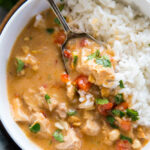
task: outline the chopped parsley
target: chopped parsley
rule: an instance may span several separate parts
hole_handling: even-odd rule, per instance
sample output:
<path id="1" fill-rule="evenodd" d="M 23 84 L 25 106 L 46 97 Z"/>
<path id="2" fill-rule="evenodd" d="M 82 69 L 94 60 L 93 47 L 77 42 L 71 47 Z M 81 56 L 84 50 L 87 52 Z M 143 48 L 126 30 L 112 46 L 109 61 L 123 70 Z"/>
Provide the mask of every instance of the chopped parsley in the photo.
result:
<path id="1" fill-rule="evenodd" d="M 100 65 L 103 65 L 105 67 L 111 67 L 111 63 L 108 57 L 104 56 L 100 57 L 102 58 L 96 58 L 96 63 Z"/>
<path id="2" fill-rule="evenodd" d="M 134 121 L 135 121 L 139 119 L 139 115 L 138 112 L 132 109 L 128 109 L 126 110 L 127 112 L 127 116 L 131 118 L 133 122 Z"/>
<path id="3" fill-rule="evenodd" d="M 59 10 L 62 11 L 63 10 L 65 5 L 64 4 L 60 4 L 59 6 Z"/>
<path id="4" fill-rule="evenodd" d="M 78 111 L 74 110 L 71 109 L 67 112 L 68 116 L 73 116 L 77 114 L 77 112 Z"/>
<path id="5" fill-rule="evenodd" d="M 97 98 L 96 100 L 96 104 L 105 105 L 103 104 L 108 104 L 109 103 L 108 99 L 101 99 Z"/>
<path id="6" fill-rule="evenodd" d="M 112 114 L 115 116 L 119 116 L 121 118 L 125 116 L 125 112 L 115 109 L 113 111 L 112 109 Z"/>
<path id="7" fill-rule="evenodd" d="M 95 58 L 100 57 L 100 53 L 98 49 L 96 52 L 88 56 L 88 60 L 90 60 Z"/>
<path id="8" fill-rule="evenodd" d="M 117 94 L 115 97 L 115 102 L 116 104 L 120 104 L 120 103 L 124 102 L 123 95 L 124 94 Z"/>
<path id="9" fill-rule="evenodd" d="M 106 117 L 107 122 L 109 123 L 112 128 L 118 128 L 118 127 L 115 123 L 115 118 L 112 116 L 110 115 Z"/>
<path id="10" fill-rule="evenodd" d="M 78 57 L 79 56 L 74 56 L 73 59 L 73 66 L 76 66 L 77 65 Z"/>
<path id="11" fill-rule="evenodd" d="M 31 125 L 29 128 L 31 132 L 36 133 L 40 131 L 40 124 L 38 123 L 34 123 L 36 124 Z"/>
<path id="12" fill-rule="evenodd" d="M 147 45 L 150 46 L 150 43 Z"/>
<path id="13" fill-rule="evenodd" d="M 54 21 L 56 24 L 61 25 L 61 24 L 58 18 L 55 18 Z"/>
<path id="14" fill-rule="evenodd" d="M 47 28 L 46 31 L 51 34 L 54 33 L 55 30 L 52 28 Z"/>
<path id="15" fill-rule="evenodd" d="M 53 136 L 55 139 L 56 140 L 60 142 L 64 142 L 64 137 L 61 132 L 61 130 L 56 130 L 53 135 Z"/>
<path id="16" fill-rule="evenodd" d="M 120 135 L 120 139 L 122 140 L 126 140 L 130 142 L 131 143 L 132 143 L 132 139 L 129 137 L 122 135 Z"/>
<path id="17" fill-rule="evenodd" d="M 24 62 L 21 60 L 17 58 L 16 57 L 17 63 L 17 73 L 21 72 L 23 70 L 24 66 Z"/>
<path id="18" fill-rule="evenodd" d="M 45 101 L 46 99 L 47 103 L 51 103 L 50 100 L 51 99 L 49 95 L 47 93 L 45 96 Z"/>
<path id="19" fill-rule="evenodd" d="M 120 88 L 124 88 L 124 84 L 122 80 L 120 80 L 119 83 Z"/>

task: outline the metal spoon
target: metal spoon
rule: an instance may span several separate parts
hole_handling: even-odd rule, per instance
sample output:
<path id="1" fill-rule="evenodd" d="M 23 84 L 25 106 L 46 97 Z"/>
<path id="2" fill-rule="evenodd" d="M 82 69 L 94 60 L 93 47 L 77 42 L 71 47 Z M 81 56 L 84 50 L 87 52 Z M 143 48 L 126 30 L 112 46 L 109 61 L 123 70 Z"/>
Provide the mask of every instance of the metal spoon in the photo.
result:
<path id="1" fill-rule="evenodd" d="M 59 9 L 53 0 L 48 0 L 48 1 L 50 4 L 54 12 L 63 26 L 65 31 L 66 31 L 66 33 L 67 37 L 61 48 L 62 50 L 62 55 L 65 68 L 65 69 L 67 73 L 69 72 L 66 65 L 65 61 L 64 52 L 63 54 L 66 44 L 67 46 L 68 41 L 72 40 L 72 39 L 85 37 L 92 40 L 97 43 L 101 45 L 103 44 L 104 45 L 103 43 L 98 41 L 90 35 L 84 32 L 82 33 L 76 33 L 71 30 L 68 25 L 65 19 L 61 14 L 61 13 Z"/>

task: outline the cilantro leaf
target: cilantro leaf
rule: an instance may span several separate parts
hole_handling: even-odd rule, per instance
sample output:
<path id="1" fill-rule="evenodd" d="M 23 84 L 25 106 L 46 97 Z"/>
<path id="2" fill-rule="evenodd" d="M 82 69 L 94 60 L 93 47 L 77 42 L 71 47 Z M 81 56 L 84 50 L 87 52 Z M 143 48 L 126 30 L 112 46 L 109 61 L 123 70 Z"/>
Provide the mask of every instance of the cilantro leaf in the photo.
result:
<path id="1" fill-rule="evenodd" d="M 120 135 L 120 139 L 122 140 L 126 140 L 130 142 L 131 143 L 132 143 L 132 139 L 129 137 L 122 135 Z"/>
<path id="2" fill-rule="evenodd" d="M 105 56 L 104 56 L 100 58 L 96 58 L 96 63 L 100 65 L 103 65 L 105 67 L 111 67 L 111 63 L 109 59 Z"/>
<path id="3" fill-rule="evenodd" d="M 45 101 L 46 99 L 47 103 L 51 103 L 50 100 L 51 99 L 49 95 L 47 93 L 45 96 Z"/>
<path id="4" fill-rule="evenodd" d="M 51 34 L 54 33 L 54 29 L 52 28 L 47 28 L 46 31 Z"/>
<path id="5" fill-rule="evenodd" d="M 128 109 L 126 110 L 127 112 L 128 117 L 129 117 L 133 120 L 131 121 L 135 121 L 139 119 L 139 115 L 138 112 L 132 109 Z"/>
<path id="6" fill-rule="evenodd" d="M 103 104 L 108 104 L 109 103 L 108 99 L 101 99 L 97 98 L 96 100 L 96 104 L 105 105 Z"/>
<path id="7" fill-rule="evenodd" d="M 62 11 L 63 10 L 65 5 L 64 4 L 60 4 L 59 6 L 59 10 Z"/>
<path id="8" fill-rule="evenodd" d="M 74 56 L 73 59 L 73 65 L 76 66 L 77 65 L 78 57 L 79 56 Z"/>
<path id="9" fill-rule="evenodd" d="M 100 53 L 98 49 L 96 52 L 88 56 L 88 60 L 90 60 L 95 58 L 100 57 Z"/>
<path id="10" fill-rule="evenodd" d="M 67 112 L 68 116 L 72 116 L 77 114 L 77 112 L 78 111 L 74 110 L 71 109 Z"/>
<path id="11" fill-rule="evenodd" d="M 60 130 L 56 130 L 53 135 L 53 136 L 55 139 L 56 140 L 60 142 L 64 142 L 64 137 L 61 132 Z"/>
<path id="12" fill-rule="evenodd" d="M 121 118 L 125 116 L 125 112 L 115 109 L 113 111 L 112 109 L 112 114 L 116 116 L 119 116 Z"/>
<path id="13" fill-rule="evenodd" d="M 120 79 L 119 84 L 120 88 L 125 88 L 124 85 L 123 81 L 121 80 Z"/>
<path id="14" fill-rule="evenodd" d="M 17 58 L 16 57 L 17 63 L 17 73 L 21 72 L 23 70 L 24 66 L 24 62 L 21 60 Z"/>
<path id="15" fill-rule="evenodd" d="M 120 104 L 120 103 L 124 102 L 123 95 L 124 94 L 117 94 L 115 97 L 115 102 L 116 104 Z"/>
<path id="16" fill-rule="evenodd" d="M 112 128 L 118 128 L 118 127 L 115 123 L 115 118 L 112 116 L 110 115 L 106 117 L 106 121 L 109 123 Z"/>
<path id="17" fill-rule="evenodd" d="M 36 133 L 40 131 L 40 124 L 38 123 L 34 123 L 36 124 L 31 125 L 29 128 L 31 132 Z"/>
<path id="18" fill-rule="evenodd" d="M 58 18 L 55 18 L 54 21 L 56 24 L 61 25 L 61 24 Z"/>

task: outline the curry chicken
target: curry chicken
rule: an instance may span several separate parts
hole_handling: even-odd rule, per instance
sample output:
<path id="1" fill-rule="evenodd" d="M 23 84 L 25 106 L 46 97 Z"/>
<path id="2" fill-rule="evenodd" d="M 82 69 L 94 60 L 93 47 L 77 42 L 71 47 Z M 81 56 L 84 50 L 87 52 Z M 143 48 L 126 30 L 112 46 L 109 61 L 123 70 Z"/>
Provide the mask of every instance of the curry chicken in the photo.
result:
<path id="1" fill-rule="evenodd" d="M 28 137 L 43 149 L 46 150 L 127 150 L 139 150 L 148 142 L 148 131 L 145 127 L 139 126 L 136 123 L 139 118 L 138 112 L 130 107 L 133 105 L 129 102 L 132 96 L 127 96 L 123 93 L 118 92 L 119 89 L 124 88 L 124 84 L 122 80 L 119 81 L 117 88 L 114 88 L 115 73 L 115 69 L 117 62 L 115 59 L 115 55 L 111 49 L 106 45 L 105 47 L 94 42 L 86 38 L 80 38 L 74 39 L 68 42 L 63 53 L 68 69 L 68 73 L 65 72 L 61 54 L 61 46 L 64 42 L 66 38 L 63 28 L 59 21 L 55 16 L 52 11 L 48 10 L 33 18 L 20 35 L 17 40 L 12 51 L 8 64 L 7 73 L 8 93 L 14 119 Z"/>

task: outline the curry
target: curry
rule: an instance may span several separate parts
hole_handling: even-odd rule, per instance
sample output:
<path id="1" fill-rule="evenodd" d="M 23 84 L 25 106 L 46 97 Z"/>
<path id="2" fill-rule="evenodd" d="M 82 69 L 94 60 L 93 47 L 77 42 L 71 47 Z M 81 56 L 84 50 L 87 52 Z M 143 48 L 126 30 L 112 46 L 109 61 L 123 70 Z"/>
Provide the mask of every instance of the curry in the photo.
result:
<path id="1" fill-rule="evenodd" d="M 124 88 L 123 80 L 119 81 L 118 86 L 115 90 L 112 88 L 115 76 L 114 75 L 116 63 L 113 52 L 106 47 L 101 46 L 88 39 L 83 38 L 70 41 L 67 45 L 64 51 L 64 55 L 69 72 L 69 74 L 65 73 L 64 65 L 62 61 L 61 50 L 61 46 L 65 39 L 65 34 L 59 21 L 51 11 L 48 10 L 33 18 L 25 28 L 18 38 L 14 46 L 8 62 L 7 74 L 8 94 L 12 110 L 12 114 L 15 120 L 29 138 L 43 149 L 46 150 L 102 150 L 123 150 L 140 149 L 148 142 L 148 130 L 141 126 L 136 125 L 136 121 L 138 120 L 138 112 L 130 108 L 130 97 L 126 97 L 123 93 L 118 93 L 117 89 Z"/>

